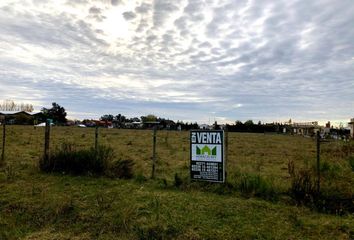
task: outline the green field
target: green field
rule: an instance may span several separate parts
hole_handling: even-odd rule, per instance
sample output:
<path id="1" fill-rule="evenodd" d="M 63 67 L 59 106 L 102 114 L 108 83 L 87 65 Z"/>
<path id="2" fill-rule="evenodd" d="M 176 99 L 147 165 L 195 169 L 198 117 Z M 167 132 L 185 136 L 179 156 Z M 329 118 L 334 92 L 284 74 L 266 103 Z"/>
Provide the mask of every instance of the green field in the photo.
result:
<path id="1" fill-rule="evenodd" d="M 255 239 L 354 239 L 354 216 L 352 212 L 342 211 L 328 213 L 311 207 L 297 204 L 288 193 L 292 182 L 288 167 L 291 162 L 297 171 L 315 169 L 316 157 L 316 147 L 314 139 L 297 136 L 241 133 L 229 133 L 229 143 L 227 169 L 227 181 L 225 185 L 190 182 L 188 178 L 189 174 L 189 132 L 157 131 L 157 156 L 156 179 L 150 179 L 152 164 L 152 131 L 144 130 L 100 129 L 98 143 L 113 147 L 117 159 L 130 159 L 134 161 L 134 178 L 127 180 L 88 175 L 82 176 L 71 176 L 64 173 L 43 173 L 39 171 L 38 164 L 44 149 L 44 128 L 35 128 L 31 126 L 7 126 L 6 157 L 6 165 L 0 169 L 0 239 Z M 354 197 L 354 143 L 334 142 L 321 144 L 321 188 L 324 195 L 349 199 Z M 52 127 L 51 136 L 51 152 L 55 152 L 63 143 L 71 143 L 79 149 L 88 149 L 94 145 L 94 128 Z M 253 179 L 261 179 L 260 189 L 253 190 L 248 184 Z M 176 175 L 180 183 L 176 184 Z"/>

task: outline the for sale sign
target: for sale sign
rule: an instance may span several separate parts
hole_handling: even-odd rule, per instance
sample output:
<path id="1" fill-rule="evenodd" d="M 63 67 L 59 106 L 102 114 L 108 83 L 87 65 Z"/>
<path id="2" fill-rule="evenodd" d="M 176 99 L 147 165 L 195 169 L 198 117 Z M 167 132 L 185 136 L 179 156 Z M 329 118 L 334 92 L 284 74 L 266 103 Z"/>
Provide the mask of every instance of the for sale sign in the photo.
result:
<path id="1" fill-rule="evenodd" d="M 201 180 L 215 182 L 225 182 L 224 153 L 224 130 L 192 130 L 190 133 L 190 147 L 191 157 L 190 166 L 191 180 Z"/>

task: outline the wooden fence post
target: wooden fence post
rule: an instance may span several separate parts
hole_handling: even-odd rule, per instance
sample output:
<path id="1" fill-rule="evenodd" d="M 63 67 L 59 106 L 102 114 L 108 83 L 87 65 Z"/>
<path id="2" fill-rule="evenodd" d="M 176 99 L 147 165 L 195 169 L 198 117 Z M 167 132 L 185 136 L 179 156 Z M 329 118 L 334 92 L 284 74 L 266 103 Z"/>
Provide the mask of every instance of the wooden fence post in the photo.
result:
<path id="1" fill-rule="evenodd" d="M 153 160 L 152 167 L 152 171 L 151 178 L 154 179 L 155 177 L 155 172 L 156 156 L 156 134 L 157 128 L 156 124 L 153 128 L 153 151 L 152 162 Z"/>
<path id="2" fill-rule="evenodd" d="M 96 124 L 95 131 L 95 147 L 94 145 L 95 149 L 96 154 L 98 150 L 98 127 Z"/>
<path id="3" fill-rule="evenodd" d="M 46 120 L 45 131 L 45 138 L 44 155 L 44 159 L 46 163 L 49 159 L 49 155 L 50 139 L 50 128 L 51 122 L 50 120 Z"/>
<path id="4" fill-rule="evenodd" d="M 320 173 L 320 132 L 318 131 L 316 135 L 316 140 L 317 156 L 317 162 L 316 166 L 317 170 L 317 192 L 320 193 L 320 176 L 321 178 Z"/>
<path id="5" fill-rule="evenodd" d="M 3 130 L 2 145 L 2 150 L 1 159 L 0 166 L 4 165 L 5 163 L 5 151 L 6 135 L 6 118 L 4 115 L 3 120 Z"/>
<path id="6" fill-rule="evenodd" d="M 229 141 L 228 134 L 228 128 L 226 124 L 224 132 L 225 134 L 225 138 L 224 159 L 225 176 L 224 182 L 226 182 L 227 176 L 227 172 L 228 156 L 228 139 Z"/>

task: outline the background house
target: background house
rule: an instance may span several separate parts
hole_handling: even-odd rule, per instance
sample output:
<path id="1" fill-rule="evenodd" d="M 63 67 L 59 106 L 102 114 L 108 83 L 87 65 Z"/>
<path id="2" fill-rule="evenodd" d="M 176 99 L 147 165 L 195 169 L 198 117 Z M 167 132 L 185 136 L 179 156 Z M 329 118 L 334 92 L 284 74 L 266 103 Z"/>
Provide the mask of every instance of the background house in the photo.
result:
<path id="1" fill-rule="evenodd" d="M 9 124 L 29 125 L 37 124 L 37 123 L 41 122 L 43 117 L 41 112 L 37 113 L 28 112 L 24 111 L 16 111 L 18 112 L 12 111 L 2 111 L 1 113 L 0 111 L 0 115 L 2 118 L 6 117 L 6 123 Z"/>
<path id="2" fill-rule="evenodd" d="M 317 121 L 313 121 L 315 122 L 306 122 L 296 123 L 292 123 L 293 133 L 305 136 L 313 136 L 316 132 L 321 130 L 321 126 L 319 126 Z"/>

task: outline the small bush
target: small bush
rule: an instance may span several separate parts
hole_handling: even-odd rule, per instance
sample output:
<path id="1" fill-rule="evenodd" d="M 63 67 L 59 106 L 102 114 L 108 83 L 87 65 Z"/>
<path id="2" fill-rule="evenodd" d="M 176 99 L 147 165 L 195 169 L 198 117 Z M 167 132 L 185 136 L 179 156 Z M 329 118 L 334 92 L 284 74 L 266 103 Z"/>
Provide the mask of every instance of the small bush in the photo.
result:
<path id="1" fill-rule="evenodd" d="M 241 174 L 238 184 L 238 188 L 242 194 L 246 195 L 247 196 L 255 196 L 270 200 L 276 200 L 278 196 L 274 188 L 270 182 L 265 180 L 259 175 L 255 175 L 243 174 L 242 176 Z"/>
<path id="2" fill-rule="evenodd" d="M 142 173 L 138 173 L 135 177 L 135 181 L 140 184 L 142 184 L 142 183 L 147 181 L 147 179 Z"/>
<path id="3" fill-rule="evenodd" d="M 137 235 L 138 239 L 142 239 L 141 240 L 145 239 L 150 240 L 154 239 L 155 240 L 162 239 L 164 238 L 163 229 L 161 226 L 157 225 L 157 226 L 144 227 L 140 227 L 136 226 L 134 229 Z"/>
<path id="4" fill-rule="evenodd" d="M 291 177 L 291 182 L 290 195 L 299 203 L 312 203 L 314 197 L 317 193 L 315 181 L 311 170 L 301 170 L 293 173 Z"/>
<path id="5" fill-rule="evenodd" d="M 124 160 L 120 159 L 111 163 L 110 164 L 108 169 L 106 172 L 107 175 L 111 177 L 129 179 L 133 177 L 133 170 L 134 162 L 131 160 Z"/>
<path id="6" fill-rule="evenodd" d="M 168 187 L 168 183 L 166 179 L 164 178 L 160 179 L 158 180 L 160 181 L 158 181 L 161 188 L 167 188 Z"/>
<path id="7" fill-rule="evenodd" d="M 107 168 L 109 162 L 112 162 L 114 155 L 113 149 L 109 147 L 103 146 L 98 147 L 97 152 L 94 148 L 86 149 L 76 150 L 74 145 L 66 143 L 64 143 L 59 150 L 58 150 L 53 154 L 48 159 L 42 158 L 39 165 L 40 169 L 45 172 L 57 172 L 68 173 L 76 175 L 81 174 L 103 174 Z"/>
<path id="8" fill-rule="evenodd" d="M 222 184 L 214 184 L 215 188 L 214 186 L 213 192 L 218 194 L 221 195 L 225 195 L 232 194 L 234 190 L 235 190 L 233 184 L 229 182 L 226 182 Z"/>
<path id="9" fill-rule="evenodd" d="M 176 173 L 175 172 L 174 179 L 174 186 L 178 188 L 179 187 L 183 184 L 183 179 Z"/>
<path id="10" fill-rule="evenodd" d="M 289 190 L 289 194 L 298 204 L 302 204 L 321 212 L 343 215 L 341 214 L 353 213 L 354 211 L 353 197 L 351 193 L 347 193 L 341 192 L 336 189 L 325 188 L 321 187 L 320 192 L 318 191 L 316 182 L 315 169 L 299 170 L 295 171 L 295 167 L 290 164 L 289 171 L 291 178 L 291 186 Z M 338 166 L 329 164 L 328 162 L 323 162 L 320 166 L 320 171 L 326 174 L 322 176 L 328 175 L 333 177 L 338 171 Z"/>
<path id="11" fill-rule="evenodd" d="M 349 159 L 349 164 L 353 172 L 354 170 L 354 156 L 351 156 Z"/>
<path id="12" fill-rule="evenodd" d="M 319 169 L 322 177 L 334 178 L 339 176 L 341 172 L 340 166 L 339 165 L 335 163 L 331 163 L 327 161 L 321 161 L 320 164 Z M 316 172 L 317 172 L 317 165 L 315 164 L 313 164 L 312 169 L 312 174 Z"/>

